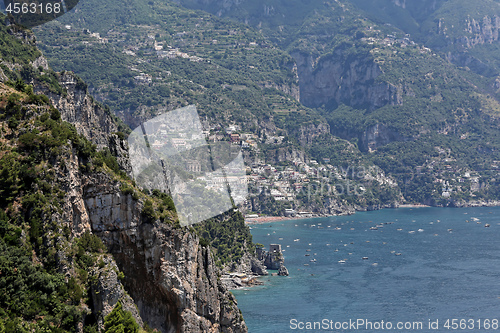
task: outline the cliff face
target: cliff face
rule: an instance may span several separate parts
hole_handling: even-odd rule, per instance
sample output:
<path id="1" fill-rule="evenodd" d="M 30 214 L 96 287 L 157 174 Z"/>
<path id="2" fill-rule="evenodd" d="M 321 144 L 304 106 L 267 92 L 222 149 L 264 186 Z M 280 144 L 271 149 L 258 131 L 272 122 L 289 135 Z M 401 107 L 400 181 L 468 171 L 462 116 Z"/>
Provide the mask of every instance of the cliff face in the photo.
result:
<path id="1" fill-rule="evenodd" d="M 64 72 L 58 75 L 59 82 L 63 88 L 67 91 L 67 94 L 58 94 L 50 92 L 47 88 L 39 85 L 35 85 L 37 92 L 44 93 L 50 98 L 52 103 L 61 113 L 62 119 L 73 124 L 76 128 L 78 132 L 86 137 L 101 148 L 108 146 L 108 137 L 110 133 L 118 132 L 118 128 L 109 115 L 104 112 L 87 92 L 85 88 L 85 84 L 71 72 Z"/>
<path id="2" fill-rule="evenodd" d="M 120 182 L 116 181 L 108 174 L 102 173 L 83 175 L 79 172 L 77 159 L 73 154 L 59 170 L 58 178 L 63 185 L 62 189 L 67 193 L 61 221 L 69 221 L 74 234 L 79 236 L 87 230 L 101 237 L 113 257 L 104 257 L 104 266 L 90 273 L 97 278 L 91 289 L 94 311 L 99 312 L 98 321 L 101 328 L 105 316 L 110 313 L 116 303 L 121 300 L 126 310 L 131 311 L 138 323 L 146 322 L 152 327 L 164 332 L 246 332 L 247 328 L 236 305 L 236 301 L 230 292 L 223 286 L 218 278 L 218 272 L 209 249 L 199 246 L 199 239 L 188 230 L 175 228 L 172 224 L 156 222 L 145 222 L 141 215 L 143 205 L 141 200 L 134 200 L 130 194 L 123 194 L 120 189 Z M 117 270 L 124 273 L 124 279 L 120 282 L 117 278 Z"/>
<path id="3" fill-rule="evenodd" d="M 458 44 L 467 49 L 474 47 L 474 46 L 488 43 L 490 44 L 498 41 L 500 26 L 500 17 L 496 15 L 487 15 L 480 19 L 475 19 L 468 16 L 464 20 L 462 33 L 458 37 L 452 38 L 449 42 L 452 44 Z M 438 24 L 438 33 L 446 37 L 450 37 L 450 29 L 453 29 L 446 22 L 444 19 L 439 19 Z"/>
<path id="4" fill-rule="evenodd" d="M 60 152 L 65 156 L 54 167 L 55 181 L 64 193 L 60 212 L 50 216 L 50 220 L 61 227 L 69 227 L 71 237 L 78 237 L 88 232 L 98 235 L 107 247 L 111 255 L 101 255 L 102 264 L 93 266 L 88 273 L 93 278 L 90 287 L 92 309 L 86 309 L 87 315 L 96 314 L 99 328 L 103 328 L 104 317 L 110 313 L 117 302 L 121 301 L 125 310 L 130 311 L 139 325 L 146 323 L 162 332 L 247 332 L 247 328 L 233 296 L 221 283 L 218 277 L 219 272 L 209 249 L 200 246 L 198 237 L 192 231 L 174 227 L 173 223 L 152 222 L 142 216 L 143 199 L 134 199 L 131 194 L 124 194 L 121 190 L 121 182 L 109 174 L 102 171 L 89 173 L 82 173 L 82 163 L 75 148 L 66 148 Z M 56 73 L 63 92 L 56 93 L 35 78 L 31 82 L 35 92 L 46 94 L 60 113 L 62 119 L 73 124 L 78 132 L 97 145 L 98 149 L 107 148 L 116 154 L 122 168 L 129 172 L 128 149 L 126 142 L 115 133 L 119 129 L 108 113 L 87 93 L 85 84 L 70 72 Z M 60 271 L 68 278 L 75 274 L 74 258 L 65 251 L 58 250 L 57 257 Z M 48 69 L 45 58 L 39 57 L 31 65 Z M 83 319 L 78 330 L 83 332 Z M 124 277 L 120 277 L 119 271 L 124 272 Z"/>
<path id="5" fill-rule="evenodd" d="M 367 128 L 362 134 L 359 148 L 364 151 L 372 151 L 391 142 L 398 141 L 403 141 L 406 139 L 395 131 L 390 129 L 386 126 L 382 124 L 377 124 Z"/>
<path id="6" fill-rule="evenodd" d="M 351 59 L 347 59 L 341 50 L 336 50 L 333 56 L 326 56 L 316 60 L 312 55 L 301 52 L 293 52 L 292 55 L 296 61 L 300 83 L 300 96 L 301 102 L 310 107 L 316 107 L 333 102 L 338 104 L 342 103 L 355 107 L 367 107 L 372 110 L 386 105 L 402 105 L 402 89 L 385 82 L 376 82 L 377 77 L 383 73 L 380 68 L 371 57 Z"/>
<path id="7" fill-rule="evenodd" d="M 86 205 L 92 231 L 100 237 L 113 255 L 120 270 L 125 273 L 124 285 L 138 306 L 142 319 L 152 327 L 157 328 L 164 332 L 246 332 L 246 327 L 241 317 L 234 298 L 220 283 L 212 256 L 209 250 L 198 245 L 198 238 L 185 230 L 175 228 L 170 224 L 144 222 L 141 217 L 142 203 L 132 199 L 131 195 L 124 195 L 116 184 L 105 175 L 99 175 L 94 179 L 85 179 L 82 194 Z"/>
<path id="8" fill-rule="evenodd" d="M 129 160 L 128 145 L 127 141 L 121 138 L 115 133 L 118 132 L 118 127 L 111 117 L 109 112 L 103 109 L 92 97 L 87 91 L 85 83 L 72 72 L 63 72 L 58 74 L 58 82 L 64 90 L 65 94 L 60 94 L 52 92 L 45 86 L 33 81 L 36 92 L 45 94 L 49 97 L 53 105 L 60 111 L 62 120 L 66 121 L 74 125 L 78 133 L 84 136 L 93 143 L 97 145 L 98 149 L 108 148 L 117 159 L 120 166 L 127 174 L 131 175 L 131 165 Z M 37 67 L 40 66 L 48 70 L 47 60 L 43 57 L 39 57 L 32 65 Z"/>

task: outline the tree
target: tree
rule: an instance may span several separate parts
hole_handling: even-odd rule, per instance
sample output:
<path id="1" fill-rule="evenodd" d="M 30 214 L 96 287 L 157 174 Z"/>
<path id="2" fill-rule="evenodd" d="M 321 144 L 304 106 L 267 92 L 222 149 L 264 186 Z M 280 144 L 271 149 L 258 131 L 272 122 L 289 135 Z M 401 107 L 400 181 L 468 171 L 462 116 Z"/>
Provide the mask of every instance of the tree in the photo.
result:
<path id="1" fill-rule="evenodd" d="M 104 332 L 109 333 L 139 333 L 139 325 L 137 324 L 129 311 L 124 311 L 122 305 L 119 300 L 112 312 L 105 317 L 104 328 L 105 328 Z"/>

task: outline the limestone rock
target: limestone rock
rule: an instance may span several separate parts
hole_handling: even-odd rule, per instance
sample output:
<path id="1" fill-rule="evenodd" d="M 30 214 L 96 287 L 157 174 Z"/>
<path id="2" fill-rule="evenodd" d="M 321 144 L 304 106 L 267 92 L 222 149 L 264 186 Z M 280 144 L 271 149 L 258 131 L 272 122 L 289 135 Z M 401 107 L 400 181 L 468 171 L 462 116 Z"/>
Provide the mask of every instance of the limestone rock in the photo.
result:
<path id="1" fill-rule="evenodd" d="M 83 181 L 83 194 L 93 232 L 99 236 L 113 255 L 120 270 L 124 272 L 123 284 L 138 307 L 141 317 L 150 326 L 164 332 L 208 332 L 212 331 L 231 332 L 246 332 L 247 328 L 241 317 L 234 298 L 218 279 L 216 266 L 209 250 L 198 245 L 200 240 L 186 229 L 175 228 L 173 224 L 156 222 L 148 223 L 141 219 L 142 202 L 134 200 L 130 194 L 124 195 L 119 188 L 119 183 L 113 182 L 107 175 L 101 174 Z"/>
<path id="2" fill-rule="evenodd" d="M 287 269 L 284 265 L 281 265 L 278 271 L 278 275 L 281 276 L 288 276 L 289 274 L 288 270 Z"/>
<path id="3" fill-rule="evenodd" d="M 131 312 L 133 317 L 140 326 L 143 327 L 143 321 L 133 300 L 126 292 L 118 277 L 118 268 L 113 259 L 109 256 L 102 256 L 102 260 L 105 265 L 101 268 L 97 267 L 90 273 L 91 281 L 95 281 L 91 285 L 91 293 L 95 312 L 99 314 L 98 319 L 98 326 L 101 331 L 104 327 L 104 319 L 113 309 L 118 301 L 121 301 L 124 310 Z"/>

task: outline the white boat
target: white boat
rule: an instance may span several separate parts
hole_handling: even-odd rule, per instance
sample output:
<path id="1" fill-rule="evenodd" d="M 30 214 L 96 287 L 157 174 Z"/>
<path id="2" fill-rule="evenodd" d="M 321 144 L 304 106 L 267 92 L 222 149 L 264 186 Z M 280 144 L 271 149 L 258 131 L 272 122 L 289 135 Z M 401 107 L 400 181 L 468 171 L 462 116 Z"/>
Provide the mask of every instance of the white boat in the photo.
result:
<path id="1" fill-rule="evenodd" d="M 344 260 L 340 260 L 337 262 L 342 264 L 347 262 Z"/>

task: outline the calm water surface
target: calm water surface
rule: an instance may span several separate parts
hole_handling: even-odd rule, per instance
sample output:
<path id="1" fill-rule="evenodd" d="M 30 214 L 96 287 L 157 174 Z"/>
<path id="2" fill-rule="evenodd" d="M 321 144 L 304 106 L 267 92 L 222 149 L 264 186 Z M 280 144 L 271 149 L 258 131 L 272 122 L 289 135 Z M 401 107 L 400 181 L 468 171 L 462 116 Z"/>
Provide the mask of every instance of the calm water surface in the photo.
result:
<path id="1" fill-rule="evenodd" d="M 403 332 L 437 332 L 452 331 L 443 327 L 447 319 L 463 319 L 475 321 L 473 329 L 458 330 L 464 332 L 483 332 L 500 330 L 486 330 L 477 328 L 480 320 L 483 325 L 485 319 L 500 319 L 500 207 L 451 209 L 443 208 L 389 209 L 375 212 L 357 213 L 351 216 L 296 220 L 251 226 L 254 241 L 264 244 L 267 249 L 270 243 L 280 243 L 284 250 L 285 264 L 290 273 L 289 277 L 262 277 L 265 285 L 242 290 L 233 291 L 251 333 L 280 332 L 296 332 L 301 330 L 291 328 L 290 320 L 306 323 L 325 320 L 342 323 L 351 320 L 364 319 L 371 322 L 423 322 L 423 329 L 393 330 Z M 439 320 L 439 330 L 428 330 L 429 320 Z M 352 332 L 352 329 L 328 330 L 309 330 L 309 331 L 336 332 Z M 373 331 L 364 326 L 359 330 Z M 378 225 L 377 231 L 369 229 Z"/>

